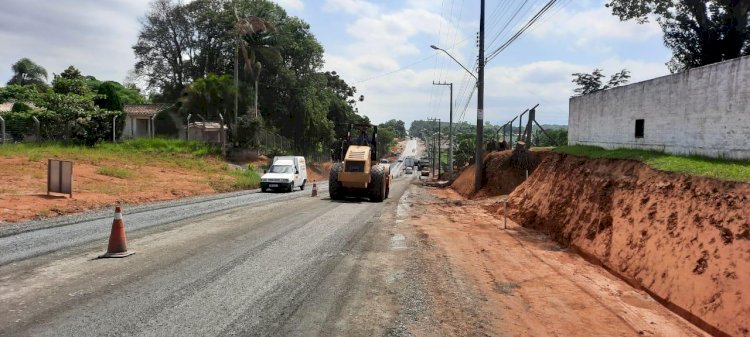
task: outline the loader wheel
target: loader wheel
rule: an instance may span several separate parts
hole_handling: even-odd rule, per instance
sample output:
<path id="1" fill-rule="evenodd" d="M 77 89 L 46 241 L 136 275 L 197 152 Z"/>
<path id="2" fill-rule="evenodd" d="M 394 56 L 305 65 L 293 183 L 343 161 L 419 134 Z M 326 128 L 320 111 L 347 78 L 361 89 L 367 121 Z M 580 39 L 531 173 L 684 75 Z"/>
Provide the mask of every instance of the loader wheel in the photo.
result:
<path id="1" fill-rule="evenodd" d="M 377 202 L 382 202 L 386 196 L 386 184 L 384 172 L 385 172 L 384 167 L 380 165 L 376 165 L 371 168 L 371 171 L 370 200 Z"/>
<path id="2" fill-rule="evenodd" d="M 344 191 L 342 184 L 338 181 L 338 174 L 343 171 L 343 163 L 334 163 L 330 171 L 329 178 L 329 195 L 332 200 L 341 200 L 345 198 Z"/>

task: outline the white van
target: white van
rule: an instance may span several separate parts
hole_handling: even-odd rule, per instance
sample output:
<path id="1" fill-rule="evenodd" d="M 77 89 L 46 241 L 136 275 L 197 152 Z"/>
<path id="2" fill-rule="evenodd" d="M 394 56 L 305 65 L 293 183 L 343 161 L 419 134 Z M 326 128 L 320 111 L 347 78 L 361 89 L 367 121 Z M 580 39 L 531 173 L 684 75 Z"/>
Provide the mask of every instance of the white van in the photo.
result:
<path id="1" fill-rule="evenodd" d="M 273 163 L 261 178 L 261 191 L 265 192 L 269 189 L 287 191 L 291 192 L 296 186 L 303 190 L 307 181 L 307 175 L 305 158 L 301 156 L 278 156 L 273 158 Z"/>

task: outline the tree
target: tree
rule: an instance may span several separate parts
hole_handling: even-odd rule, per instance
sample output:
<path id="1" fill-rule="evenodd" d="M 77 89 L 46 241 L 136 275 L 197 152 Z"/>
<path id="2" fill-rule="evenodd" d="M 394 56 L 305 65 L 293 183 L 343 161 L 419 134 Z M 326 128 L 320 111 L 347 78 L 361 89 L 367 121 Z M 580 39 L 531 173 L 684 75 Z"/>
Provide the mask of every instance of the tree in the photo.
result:
<path id="1" fill-rule="evenodd" d="M 114 111 L 122 111 L 124 105 L 116 87 L 115 82 L 105 82 L 98 86 L 97 95 L 98 93 L 99 97 L 95 99 L 95 104 L 99 107 L 103 109 Z"/>
<path id="2" fill-rule="evenodd" d="M 564 128 L 550 129 L 545 128 L 546 134 L 542 132 L 542 130 L 538 128 L 534 128 L 533 139 L 533 146 L 541 147 L 556 146 L 562 146 L 567 145 L 568 130 Z"/>
<path id="3" fill-rule="evenodd" d="M 87 79 L 83 77 L 78 69 L 71 65 L 59 75 L 55 75 L 52 82 L 53 92 L 60 94 L 72 94 L 84 96 L 91 94 L 91 89 L 87 83 Z"/>
<path id="4" fill-rule="evenodd" d="M 407 135 L 404 122 L 400 120 L 392 119 L 382 124 L 380 124 L 389 128 L 394 131 L 397 137 L 401 138 L 405 138 Z"/>
<path id="5" fill-rule="evenodd" d="M 457 145 L 454 151 L 454 161 L 458 167 L 462 167 L 472 162 L 472 160 L 475 154 L 476 134 L 474 133 L 462 133 L 456 135 L 456 141 Z"/>
<path id="6" fill-rule="evenodd" d="M 36 100 L 40 93 L 38 92 L 36 87 L 32 85 L 17 85 L 9 85 L 5 87 L 0 87 L 0 103 L 11 101 L 32 102 Z"/>
<path id="7" fill-rule="evenodd" d="M 575 78 L 571 81 L 579 86 L 573 91 L 579 96 L 585 95 L 603 90 L 606 90 L 627 83 L 630 75 L 628 70 L 624 69 L 619 72 L 612 75 L 608 82 L 604 85 L 601 80 L 606 76 L 602 74 L 602 69 L 595 69 L 591 74 L 585 73 L 575 73 L 571 75 Z"/>
<path id="8" fill-rule="evenodd" d="M 48 75 L 46 69 L 27 58 L 22 58 L 11 66 L 14 74 L 7 84 L 10 85 L 34 85 L 40 92 L 47 88 L 45 82 Z"/>
<path id="9" fill-rule="evenodd" d="M 186 89 L 181 100 L 180 110 L 184 116 L 189 113 L 196 114 L 200 114 L 204 117 L 210 120 L 219 120 L 219 114 L 226 115 L 226 111 L 231 111 L 233 107 L 232 99 L 234 95 L 234 89 L 233 80 L 230 75 L 221 75 L 209 74 L 206 78 L 195 81 Z"/>
<path id="10" fill-rule="evenodd" d="M 750 1 L 742 0 L 676 0 L 672 1 L 656 0 L 611 0 L 606 4 L 622 21 L 635 20 L 639 23 L 649 22 L 649 15 L 655 15 L 664 33 L 664 44 L 672 50 L 672 58 L 667 64 L 672 73 L 750 54 L 750 27 L 748 23 L 750 12 Z"/>
<path id="11" fill-rule="evenodd" d="M 172 100 L 178 98 L 185 87 L 190 81 L 190 65 L 196 52 L 191 48 L 195 45 L 192 41 L 193 31 L 183 6 L 170 0 L 155 0 L 142 22 L 143 26 L 139 35 L 137 42 L 133 47 L 137 61 L 135 68 L 136 74 L 147 77 L 149 89 L 159 89 L 165 100 Z"/>

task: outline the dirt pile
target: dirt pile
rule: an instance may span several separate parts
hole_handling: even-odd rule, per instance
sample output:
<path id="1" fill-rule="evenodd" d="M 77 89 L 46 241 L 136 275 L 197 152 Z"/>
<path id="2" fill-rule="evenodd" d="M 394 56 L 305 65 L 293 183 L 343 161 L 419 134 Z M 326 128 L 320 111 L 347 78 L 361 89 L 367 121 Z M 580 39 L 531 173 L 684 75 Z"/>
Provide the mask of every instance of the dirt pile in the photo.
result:
<path id="1" fill-rule="evenodd" d="M 750 336 L 750 207 L 748 203 L 750 184 L 724 181 L 656 171 L 639 162 L 620 160 L 591 160 L 567 155 L 550 154 L 532 176 L 509 196 L 508 206 L 511 219 L 524 226 L 544 231 L 561 243 L 572 246 L 586 256 L 633 284 L 642 287 L 671 309 L 714 335 Z"/>
<path id="2" fill-rule="evenodd" d="M 525 170 L 517 168 L 511 159 L 512 155 L 512 150 L 492 152 L 484 156 L 483 187 L 478 193 L 474 193 L 475 172 L 474 165 L 470 165 L 462 169 L 459 173 L 457 177 L 451 185 L 453 189 L 466 198 L 482 198 L 509 194 L 519 185 L 525 180 L 526 173 Z M 549 152 L 547 151 L 530 151 L 528 159 L 531 168 L 529 175 L 534 171 L 541 161 Z"/>
<path id="3" fill-rule="evenodd" d="M 312 182 L 313 181 L 319 182 L 320 181 L 328 180 L 331 167 L 332 167 L 332 162 L 316 163 L 309 162 L 307 165 L 307 171 L 308 181 Z"/>

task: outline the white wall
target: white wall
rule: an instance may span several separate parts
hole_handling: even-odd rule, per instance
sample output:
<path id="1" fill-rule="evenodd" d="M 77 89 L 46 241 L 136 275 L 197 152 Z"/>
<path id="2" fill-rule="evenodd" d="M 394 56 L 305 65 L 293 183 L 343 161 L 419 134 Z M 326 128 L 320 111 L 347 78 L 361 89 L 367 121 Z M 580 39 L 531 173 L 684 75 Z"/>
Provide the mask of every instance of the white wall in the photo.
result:
<path id="1" fill-rule="evenodd" d="M 678 154 L 696 154 L 714 157 L 723 157 L 739 159 L 750 159 L 750 56 L 736 59 L 650 80 L 570 99 L 569 130 L 569 144 L 594 145 L 609 148 L 636 148 L 653 149 Z M 635 139 L 635 119 L 645 119 L 645 138 Z"/>

